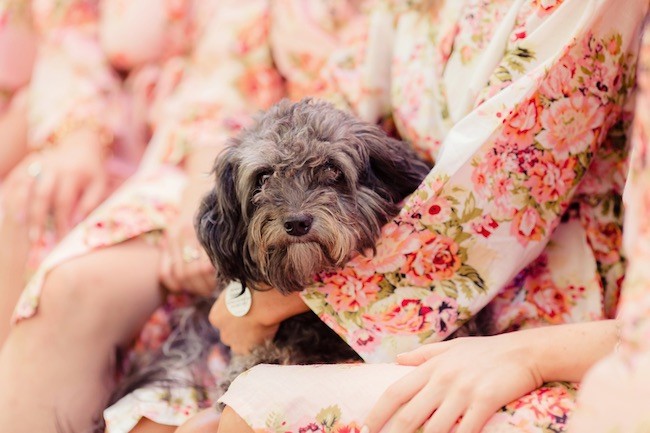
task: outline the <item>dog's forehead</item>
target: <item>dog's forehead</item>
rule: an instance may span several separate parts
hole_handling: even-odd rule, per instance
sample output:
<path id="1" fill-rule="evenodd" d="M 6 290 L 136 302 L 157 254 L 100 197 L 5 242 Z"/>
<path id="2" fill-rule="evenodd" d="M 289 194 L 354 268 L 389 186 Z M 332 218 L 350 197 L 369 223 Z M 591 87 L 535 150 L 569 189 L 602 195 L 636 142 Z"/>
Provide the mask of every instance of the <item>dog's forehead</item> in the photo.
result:
<path id="1" fill-rule="evenodd" d="M 317 166 L 333 160 L 350 159 L 352 149 L 343 143 L 324 141 L 313 139 L 308 140 L 298 139 L 284 139 L 280 140 L 258 139 L 241 147 L 240 151 L 241 165 L 252 169 L 266 167 L 281 170 L 290 168 L 294 170 L 302 168 L 307 168 Z"/>

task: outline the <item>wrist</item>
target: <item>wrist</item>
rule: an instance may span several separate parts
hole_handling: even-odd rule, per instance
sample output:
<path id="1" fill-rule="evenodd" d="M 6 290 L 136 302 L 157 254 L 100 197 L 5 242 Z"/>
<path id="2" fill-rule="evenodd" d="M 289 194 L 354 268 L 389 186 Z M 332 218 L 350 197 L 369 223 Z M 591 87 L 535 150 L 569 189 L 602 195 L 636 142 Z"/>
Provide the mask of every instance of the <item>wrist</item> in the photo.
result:
<path id="1" fill-rule="evenodd" d="M 71 122 L 67 122 L 50 134 L 46 140 L 41 145 L 38 150 L 75 148 L 75 150 L 84 149 L 91 150 L 91 154 L 95 155 L 103 159 L 109 156 L 114 142 L 114 135 L 107 127 L 97 124 L 80 124 Z"/>
<path id="2" fill-rule="evenodd" d="M 530 335 L 530 340 L 535 342 L 535 363 L 543 383 L 557 381 L 579 382 L 589 368 L 616 348 L 618 326 L 616 320 L 602 320 L 593 322 L 559 325 L 530 330 L 538 335 Z"/>
<path id="3" fill-rule="evenodd" d="M 253 306 L 257 302 L 257 307 L 262 309 L 263 313 L 260 316 L 260 323 L 264 326 L 275 326 L 287 319 L 296 315 L 309 311 L 309 308 L 304 302 L 298 293 L 293 293 L 288 295 L 284 295 L 276 290 L 273 289 L 265 291 L 254 291 L 253 298 Z"/>

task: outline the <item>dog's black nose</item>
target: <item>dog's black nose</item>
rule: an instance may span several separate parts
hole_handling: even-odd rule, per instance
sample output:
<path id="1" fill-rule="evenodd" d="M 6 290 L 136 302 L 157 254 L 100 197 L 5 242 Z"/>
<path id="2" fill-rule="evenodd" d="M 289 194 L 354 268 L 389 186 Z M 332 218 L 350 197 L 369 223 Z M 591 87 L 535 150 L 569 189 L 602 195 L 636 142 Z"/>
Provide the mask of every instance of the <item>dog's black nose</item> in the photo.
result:
<path id="1" fill-rule="evenodd" d="M 302 236 L 306 234 L 310 231 L 313 221 L 313 217 L 309 215 L 303 214 L 288 217 L 284 223 L 284 227 L 287 234 L 294 236 Z"/>

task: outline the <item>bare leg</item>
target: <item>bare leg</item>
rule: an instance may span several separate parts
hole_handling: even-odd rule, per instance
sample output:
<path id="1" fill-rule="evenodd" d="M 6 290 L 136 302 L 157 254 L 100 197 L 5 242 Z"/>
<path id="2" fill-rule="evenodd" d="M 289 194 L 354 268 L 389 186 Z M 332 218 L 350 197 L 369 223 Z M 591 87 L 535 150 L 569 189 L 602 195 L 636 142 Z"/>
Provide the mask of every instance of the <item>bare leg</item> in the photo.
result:
<path id="1" fill-rule="evenodd" d="M 234 410 L 229 407 L 226 407 L 223 412 L 220 419 L 218 433 L 254 433 L 252 429 Z"/>
<path id="2" fill-rule="evenodd" d="M 210 409 L 207 409 L 200 412 L 191 418 L 174 432 L 176 433 L 217 433 L 219 426 L 219 415 L 214 407 Z"/>
<path id="3" fill-rule="evenodd" d="M 71 431 L 85 431 L 102 409 L 113 385 L 114 361 L 115 348 L 130 342 L 161 301 L 157 272 L 159 251 L 139 238 L 71 260 L 52 270 L 46 279 L 38 312 L 35 317 L 20 322 L 12 329 L 0 354 L 0 423 L 2 430 L 14 433 L 56 433 L 57 417 L 60 424 Z"/>
<path id="4" fill-rule="evenodd" d="M 13 309 L 26 282 L 25 274 L 27 258 L 30 250 L 26 224 L 16 221 L 12 215 L 7 215 L 0 219 L 0 236 L 3 246 L 0 251 L 0 348 L 4 342 L 10 330 L 10 319 Z"/>
<path id="5" fill-rule="evenodd" d="M 25 268 L 29 250 L 29 244 L 26 225 L 16 220 L 16 215 L 6 215 L 0 219 L 0 239 L 5 247 L 0 248 L 0 308 L 0 348 L 9 331 L 9 319 L 25 282 Z M 0 118 L 0 162 L 0 180 L 27 154 L 27 114 L 25 96 L 16 96 L 10 107 Z"/>
<path id="6" fill-rule="evenodd" d="M 140 422 L 129 432 L 132 433 L 173 433 L 176 431 L 176 427 L 167 425 L 158 424 L 146 418 L 142 418 Z"/>
<path id="7" fill-rule="evenodd" d="M 0 179 L 3 179 L 8 173 L 28 152 L 27 143 L 27 104 L 25 91 L 17 94 L 10 103 L 9 107 L 0 117 L 0 151 Z"/>

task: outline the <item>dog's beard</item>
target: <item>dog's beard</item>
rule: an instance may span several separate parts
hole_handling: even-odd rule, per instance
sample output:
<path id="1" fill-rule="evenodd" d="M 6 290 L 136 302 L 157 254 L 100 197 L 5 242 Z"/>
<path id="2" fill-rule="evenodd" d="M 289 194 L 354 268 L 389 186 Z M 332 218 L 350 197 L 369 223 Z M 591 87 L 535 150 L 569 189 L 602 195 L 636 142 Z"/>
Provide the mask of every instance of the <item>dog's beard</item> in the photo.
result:
<path id="1" fill-rule="evenodd" d="M 358 250 L 358 241 L 362 234 L 350 221 L 339 218 L 329 209 L 321 208 L 313 211 L 315 223 L 308 234 L 299 238 L 287 235 L 278 219 L 270 218 L 262 212 L 254 216 L 249 227 L 248 248 L 262 282 L 284 293 L 302 290 L 307 285 L 312 282 L 317 273 L 342 266 Z"/>
<path id="2" fill-rule="evenodd" d="M 332 259 L 328 257 L 320 244 L 312 242 L 288 244 L 285 248 L 272 249 L 266 256 L 268 263 L 268 267 L 264 269 L 270 285 L 285 293 L 300 290 L 305 287 L 317 272 L 333 266 Z"/>

